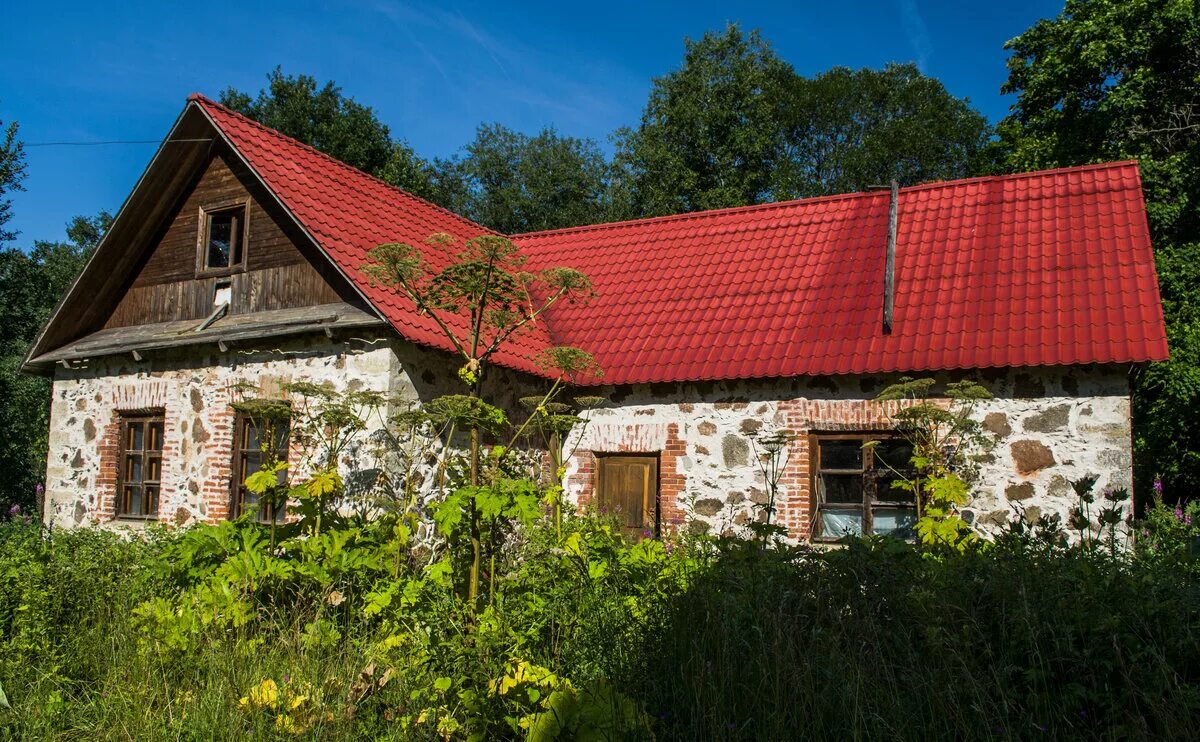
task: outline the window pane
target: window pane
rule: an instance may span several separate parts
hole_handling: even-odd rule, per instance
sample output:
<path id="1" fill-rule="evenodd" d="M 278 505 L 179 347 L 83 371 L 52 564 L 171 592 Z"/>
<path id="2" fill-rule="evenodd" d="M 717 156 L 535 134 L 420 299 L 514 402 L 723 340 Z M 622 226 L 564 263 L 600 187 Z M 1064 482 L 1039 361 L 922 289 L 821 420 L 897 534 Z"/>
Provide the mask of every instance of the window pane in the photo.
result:
<path id="1" fill-rule="evenodd" d="M 156 514 L 158 509 L 158 489 L 155 487 L 145 487 L 144 492 L 145 515 L 151 515 Z"/>
<path id="2" fill-rule="evenodd" d="M 211 268 L 229 268 L 233 234 L 236 221 L 232 213 L 209 215 L 206 267 Z"/>
<path id="3" fill-rule="evenodd" d="M 262 445 L 261 440 L 257 426 L 248 420 L 245 424 L 245 437 L 244 448 L 249 451 L 261 452 Z"/>
<path id="4" fill-rule="evenodd" d="M 242 477 L 248 477 L 261 469 L 261 452 L 253 451 L 245 454 L 243 458 Z"/>
<path id="5" fill-rule="evenodd" d="M 286 460 L 287 456 L 289 432 L 289 425 L 285 423 L 277 423 L 274 427 L 274 450 L 277 456 L 281 460 Z"/>
<path id="6" fill-rule="evenodd" d="M 142 461 L 140 455 L 126 456 L 124 476 L 124 482 L 131 484 L 136 484 L 142 482 Z"/>
<path id="7" fill-rule="evenodd" d="M 862 469 L 863 463 L 862 440 L 826 440 L 820 442 L 820 465 L 822 470 L 835 469 Z"/>
<path id="8" fill-rule="evenodd" d="M 908 503 L 914 503 L 915 499 L 913 493 L 909 490 L 898 488 L 893 485 L 904 482 L 903 478 L 894 476 L 882 476 L 877 478 L 876 485 L 875 500 L 878 501 Z"/>
<path id="9" fill-rule="evenodd" d="M 888 535 L 903 539 L 910 539 L 915 537 L 916 512 L 914 508 L 887 508 L 876 508 L 872 510 L 874 534 Z"/>
<path id="10" fill-rule="evenodd" d="M 152 481 L 156 482 L 161 480 L 161 460 L 158 458 L 148 458 L 146 465 L 146 469 L 145 481 Z"/>
<path id="11" fill-rule="evenodd" d="M 143 447 L 143 427 L 141 423 L 129 423 L 126 446 L 128 450 L 141 450 Z"/>
<path id="12" fill-rule="evenodd" d="M 141 488 L 137 486 L 125 486 L 124 491 L 125 515 L 142 515 L 142 507 Z"/>
<path id="13" fill-rule="evenodd" d="M 841 475 L 821 474 L 819 478 L 820 494 L 820 503 L 839 503 L 862 504 L 863 500 L 862 475 Z"/>
<path id="14" fill-rule="evenodd" d="M 826 506 L 821 509 L 821 526 L 820 537 L 835 538 L 848 535 L 861 535 L 863 518 L 861 508 L 843 508 Z"/>
<path id="15" fill-rule="evenodd" d="M 162 439 L 163 423 L 159 422 L 152 422 L 147 425 L 147 431 L 148 439 L 146 447 L 147 450 L 158 451 L 162 451 Z"/>
<path id="16" fill-rule="evenodd" d="M 911 467 L 912 447 L 908 442 L 900 439 L 891 439 L 882 441 L 875 446 L 874 451 L 875 468 L 879 468 L 903 471 Z"/>

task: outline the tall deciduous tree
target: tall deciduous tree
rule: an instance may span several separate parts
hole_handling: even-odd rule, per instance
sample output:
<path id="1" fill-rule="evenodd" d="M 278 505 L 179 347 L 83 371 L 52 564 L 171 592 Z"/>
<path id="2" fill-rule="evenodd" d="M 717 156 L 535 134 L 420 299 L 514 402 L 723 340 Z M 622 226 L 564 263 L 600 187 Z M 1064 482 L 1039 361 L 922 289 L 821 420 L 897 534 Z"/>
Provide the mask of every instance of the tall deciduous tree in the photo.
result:
<path id="1" fill-rule="evenodd" d="M 734 25 L 687 43 L 681 68 L 655 81 L 639 127 L 618 131 L 611 200 L 617 216 L 646 216 L 858 190 L 894 179 L 905 184 L 973 175 L 991 132 L 985 119 L 964 99 L 953 97 L 938 80 L 923 75 L 913 64 L 890 64 L 882 70 L 836 68 L 811 78 L 801 77 L 755 31 L 747 34 Z"/>
<path id="2" fill-rule="evenodd" d="M 50 396 L 50 381 L 45 378 L 21 374 L 19 368 L 29 347 L 44 320 L 77 275 L 113 218 L 102 211 L 97 217 L 75 217 L 67 227 L 67 240 L 63 242 L 37 242 L 29 253 L 13 248 L 0 251 L 0 428 L 5 432 L 0 438 L 0 506 L 6 510 L 15 504 L 29 511 L 36 503 L 36 488 L 45 474 Z"/>
<path id="3" fill-rule="evenodd" d="M 420 195 L 432 194 L 429 165 L 402 141 L 393 141 L 388 127 L 379 120 L 372 108 L 344 95 L 341 88 L 330 80 L 319 86 L 315 78 L 307 75 L 285 75 L 279 66 L 268 75 L 268 85 L 254 97 L 231 87 L 221 92 L 220 101 L 226 106 L 363 171 Z"/>
<path id="4" fill-rule="evenodd" d="M 437 194 L 448 207 L 494 229 L 508 234 L 572 226 L 598 221 L 602 217 L 607 164 L 595 141 L 559 135 L 552 127 L 531 137 L 496 123 L 479 127 L 475 139 L 465 147 L 465 156 L 438 162 Z"/>
<path id="5" fill-rule="evenodd" d="M 617 216 L 657 215 L 748 204 L 771 199 L 782 140 L 780 109 L 787 82 L 796 76 L 755 30 L 746 34 L 733 24 L 720 32 L 709 32 L 698 40 L 687 40 L 681 68 L 655 80 L 638 128 L 619 130 L 615 135 L 617 150 L 613 179 L 613 203 Z"/>
<path id="6" fill-rule="evenodd" d="M 991 132 L 987 120 L 964 99 L 956 98 L 947 91 L 940 81 L 922 74 L 914 64 L 888 64 L 883 70 L 835 68 L 811 78 L 796 77 L 789 82 L 780 110 L 784 149 L 771 190 L 779 197 L 790 198 L 856 191 L 895 180 L 904 185 L 976 175 Z"/>
<path id="7" fill-rule="evenodd" d="M 1166 318 L 1172 360 L 1149 367 L 1137 380 L 1135 390 L 1135 474 L 1144 493 L 1154 475 L 1161 475 L 1177 496 L 1195 491 L 1200 484 L 1200 309 L 1200 146 L 1200 9 L 1193 0 L 1069 0 L 1059 17 L 1041 21 L 1010 42 L 1009 79 L 1002 90 L 1017 96 L 1011 114 L 998 125 L 1000 165 L 1014 171 L 1133 158 L 1139 160 Z"/>
<path id="8" fill-rule="evenodd" d="M 11 122 L 6 126 L 0 120 L 0 244 L 15 239 L 17 232 L 5 228 L 12 216 L 11 207 L 11 200 L 5 197 L 9 192 L 23 190 L 22 183 L 25 173 L 25 164 L 23 144 L 18 138 L 19 125 L 15 122 Z"/>

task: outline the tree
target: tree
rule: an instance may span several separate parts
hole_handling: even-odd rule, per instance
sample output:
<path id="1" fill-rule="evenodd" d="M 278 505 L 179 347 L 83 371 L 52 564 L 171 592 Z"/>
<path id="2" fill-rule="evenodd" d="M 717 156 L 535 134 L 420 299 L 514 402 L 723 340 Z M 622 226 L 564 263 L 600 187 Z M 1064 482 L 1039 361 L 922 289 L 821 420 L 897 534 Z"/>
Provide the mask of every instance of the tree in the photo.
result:
<path id="1" fill-rule="evenodd" d="M 220 102 L 230 108 L 354 167 L 419 195 L 431 194 L 430 166 L 403 141 L 393 141 L 388 127 L 379 120 L 372 108 L 343 95 L 341 88 L 331 80 L 321 86 L 309 75 L 285 76 L 278 66 L 267 77 L 269 85 L 254 97 L 231 87 L 221 93 Z"/>
<path id="2" fill-rule="evenodd" d="M 796 76 L 790 65 L 780 59 L 756 30 L 745 35 L 737 25 L 729 25 L 721 32 L 707 32 L 699 41 L 686 40 L 682 68 L 655 79 L 638 128 L 617 131 L 613 181 L 613 199 L 616 216 L 650 216 L 757 203 L 773 197 L 773 179 L 781 149 L 780 107 L 787 81 Z"/>
<path id="3" fill-rule="evenodd" d="M 1154 475 L 1161 475 L 1169 492 L 1191 493 L 1200 485 L 1200 377 L 1200 146 L 1200 18 L 1194 0 L 1069 0 L 1059 17 L 1040 21 L 1007 44 L 1009 77 L 1002 91 L 1017 95 L 1011 114 L 999 124 L 998 165 L 1010 172 L 1133 158 L 1138 160 L 1155 253 L 1172 360 L 1149 366 L 1134 386 L 1135 481 L 1146 492 Z"/>
<path id="4" fill-rule="evenodd" d="M 0 243 L 11 241 L 17 236 L 17 232 L 4 228 L 11 219 L 11 201 L 4 196 L 9 192 L 23 190 L 22 183 L 26 169 L 23 144 L 18 138 L 19 126 L 17 122 L 10 122 L 6 128 L 0 120 L 0 129 L 3 133 L 0 139 Z"/>
<path id="5" fill-rule="evenodd" d="M 991 134 L 986 119 L 965 100 L 952 96 L 938 80 L 922 75 L 913 64 L 890 64 L 882 70 L 835 68 L 811 78 L 799 76 L 755 31 L 747 34 L 731 24 L 721 33 L 708 33 L 698 41 L 687 41 L 682 68 L 655 80 L 639 128 L 618 131 L 610 200 L 618 218 L 665 214 L 859 190 L 895 179 L 904 185 L 974 175 Z"/>
<path id="6" fill-rule="evenodd" d="M 966 177 L 976 174 L 991 131 L 986 119 L 965 100 L 952 96 L 938 80 L 925 76 L 912 64 L 888 64 L 883 70 L 835 68 L 811 78 L 794 77 L 781 103 L 784 150 L 772 190 L 780 199 L 858 191 L 896 179 L 901 185 Z"/>
<path id="7" fill-rule="evenodd" d="M 102 211 L 97 217 L 76 217 L 68 224 L 66 242 L 37 242 L 30 253 L 11 248 L 0 252 L 0 427 L 6 432 L 0 439 L 0 506 L 6 510 L 14 505 L 30 511 L 36 504 L 36 488 L 45 474 L 50 396 L 50 380 L 22 374 L 20 368 L 29 347 L 47 316 L 78 274 L 113 217 Z"/>
<path id="8" fill-rule="evenodd" d="M 549 127 L 533 136 L 522 134 L 497 123 L 479 126 L 474 140 L 465 147 L 465 156 L 438 162 L 440 192 L 449 207 L 495 230 L 511 234 L 594 223 L 602 218 L 607 164 L 595 141 L 561 135 Z"/>

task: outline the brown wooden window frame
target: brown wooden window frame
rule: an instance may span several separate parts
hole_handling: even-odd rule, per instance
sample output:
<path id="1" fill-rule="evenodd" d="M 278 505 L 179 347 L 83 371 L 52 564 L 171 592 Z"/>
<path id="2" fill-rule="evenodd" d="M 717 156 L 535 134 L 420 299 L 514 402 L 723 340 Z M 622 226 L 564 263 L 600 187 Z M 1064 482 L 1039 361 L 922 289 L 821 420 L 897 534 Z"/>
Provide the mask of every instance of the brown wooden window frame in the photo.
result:
<path id="1" fill-rule="evenodd" d="M 812 540 L 820 542 L 836 542 L 848 534 L 843 533 L 828 535 L 822 533 L 824 510 L 860 510 L 861 533 L 856 535 L 875 535 L 875 511 L 880 510 L 912 510 L 915 526 L 916 504 L 910 495 L 882 483 L 899 476 L 910 476 L 912 472 L 907 466 L 889 468 L 883 465 L 876 465 L 876 447 L 864 445 L 870 441 L 889 442 L 904 445 L 904 440 L 893 431 L 869 431 L 865 432 L 842 432 L 814 433 L 809 436 L 812 502 Z M 861 466 L 849 468 L 824 467 L 821 458 L 821 442 L 856 441 L 862 446 Z M 852 502 L 826 503 L 822 474 L 841 477 L 861 476 L 862 497 L 859 505 Z M 912 540 L 913 534 L 906 534 L 903 538 Z"/>
<path id="2" fill-rule="evenodd" d="M 117 476 L 114 511 L 117 518 L 124 520 L 158 520 L 161 501 L 161 490 L 163 447 L 163 440 L 166 430 L 164 409 L 153 408 L 144 410 L 118 411 L 118 430 L 120 438 L 118 447 Z M 133 487 L 141 489 L 142 513 L 130 513 Z M 134 426 L 140 426 L 142 433 L 141 448 L 134 447 Z M 157 448 L 147 446 L 152 442 L 149 435 L 157 423 Z M 153 509 L 146 508 L 148 488 L 153 492 Z M 131 482 L 134 461 L 137 461 L 139 475 L 135 483 Z M 155 477 L 148 477 L 152 473 L 156 473 Z"/>
<path id="3" fill-rule="evenodd" d="M 245 509 L 248 492 L 244 483 L 247 477 L 260 469 L 247 471 L 249 460 L 256 454 L 261 458 L 266 453 L 265 448 L 261 444 L 263 438 L 259 433 L 260 447 L 256 449 L 247 448 L 248 436 L 251 427 L 259 422 L 254 416 L 235 410 L 230 485 L 230 519 L 240 518 Z M 273 522 L 280 523 L 286 520 L 287 500 L 275 508 L 269 506 L 259 507 L 255 519 L 260 523 L 268 524 Z M 275 454 L 284 462 L 290 461 L 290 447 L 291 439 L 290 420 L 276 423 L 284 425 L 281 444 L 275 446 Z"/>
<path id="4" fill-rule="evenodd" d="M 661 454 L 654 453 L 593 452 L 596 462 L 595 504 L 599 507 L 604 491 L 604 474 L 606 463 L 618 459 L 635 459 L 646 460 L 652 463 L 650 476 L 652 488 L 645 496 L 646 500 L 643 504 L 643 525 L 638 531 L 638 539 L 645 537 L 645 530 L 652 530 L 652 538 L 659 538 L 661 534 Z M 653 515 L 653 529 L 645 529 L 646 514 L 651 508 Z M 626 526 L 624 530 L 633 531 L 633 527 Z"/>
<path id="5" fill-rule="evenodd" d="M 228 275 L 243 270 L 246 263 L 249 231 L 250 200 L 246 198 L 200 207 L 197 252 L 197 275 L 206 277 Z M 209 246 L 213 218 L 232 213 L 236 215 L 238 227 L 233 233 L 237 235 L 237 245 L 231 245 L 229 265 L 214 267 L 208 266 Z"/>

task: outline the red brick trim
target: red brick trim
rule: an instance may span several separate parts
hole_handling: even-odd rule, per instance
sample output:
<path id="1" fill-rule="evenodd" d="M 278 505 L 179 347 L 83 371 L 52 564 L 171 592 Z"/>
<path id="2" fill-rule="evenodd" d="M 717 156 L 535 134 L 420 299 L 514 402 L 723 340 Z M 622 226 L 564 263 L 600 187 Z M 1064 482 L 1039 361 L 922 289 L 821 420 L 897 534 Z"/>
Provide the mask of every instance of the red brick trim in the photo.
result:
<path id="1" fill-rule="evenodd" d="M 659 458 L 658 502 L 661 527 L 664 533 L 675 531 L 682 526 L 684 515 L 680 501 L 686 486 L 686 476 L 679 465 L 679 459 L 686 455 L 686 442 L 680 437 L 678 423 L 663 424 L 602 425 L 590 431 L 586 431 L 582 449 L 570 456 L 576 465 L 566 484 L 566 491 L 578 493 L 577 501 L 580 506 L 586 506 L 594 495 L 598 454 L 657 454 Z"/>

